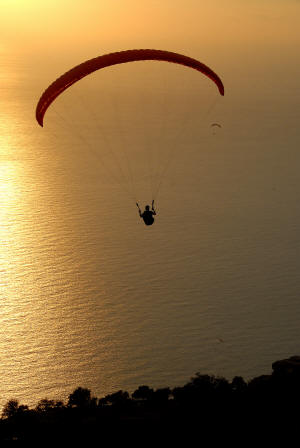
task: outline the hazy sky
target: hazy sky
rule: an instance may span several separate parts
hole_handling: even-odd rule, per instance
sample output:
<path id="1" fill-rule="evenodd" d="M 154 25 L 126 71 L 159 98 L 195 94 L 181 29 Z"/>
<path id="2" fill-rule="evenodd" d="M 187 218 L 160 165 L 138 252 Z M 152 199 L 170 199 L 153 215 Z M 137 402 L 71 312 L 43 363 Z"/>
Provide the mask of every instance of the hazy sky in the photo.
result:
<path id="1" fill-rule="evenodd" d="M 209 2 L 201 0 L 72 0 L 1 0 L 1 41 L 14 47 L 20 46 L 27 51 L 39 49 L 54 50 L 59 44 L 61 48 L 90 45 L 94 49 L 122 48 L 157 45 L 179 48 L 215 46 L 223 50 L 229 43 L 235 47 L 241 46 L 245 43 L 252 44 L 263 43 L 271 46 L 275 43 L 282 46 L 287 43 L 299 43 L 299 26 L 300 2 L 296 0 L 213 0 Z"/>
<path id="2" fill-rule="evenodd" d="M 84 60 L 108 52 L 131 48 L 158 48 L 181 52 L 199 59 L 213 68 L 224 81 L 229 118 L 231 108 L 239 116 L 257 103 L 259 109 L 267 107 L 272 111 L 280 109 L 285 127 L 298 113 L 300 94 L 299 82 L 300 68 L 299 57 L 300 31 L 299 27 L 300 11 L 300 0 L 191 0 L 32 0 L 1 0 L 0 29 L 0 51 L 7 66 L 11 58 L 15 67 L 19 58 L 22 68 L 18 74 L 24 88 L 34 85 L 37 94 L 57 76 Z M 249 119 L 257 119 L 255 111 Z"/>
<path id="3" fill-rule="evenodd" d="M 299 71 L 299 58 L 294 56 L 298 53 L 300 38 L 299 24 L 300 12 L 300 0 L 212 0 L 208 2 L 203 0 L 44 0 L 1 0 L 0 29 L 0 49 L 32 58 L 28 63 L 39 61 L 55 63 L 63 55 L 65 67 L 69 68 L 68 55 L 75 64 L 84 57 L 88 58 L 105 52 L 131 48 L 161 48 L 184 52 L 208 62 L 218 70 L 227 72 L 234 77 L 238 63 L 237 58 L 241 58 L 242 65 L 252 64 L 256 61 L 265 64 L 258 71 L 267 70 L 266 64 L 275 65 L 290 63 Z"/>

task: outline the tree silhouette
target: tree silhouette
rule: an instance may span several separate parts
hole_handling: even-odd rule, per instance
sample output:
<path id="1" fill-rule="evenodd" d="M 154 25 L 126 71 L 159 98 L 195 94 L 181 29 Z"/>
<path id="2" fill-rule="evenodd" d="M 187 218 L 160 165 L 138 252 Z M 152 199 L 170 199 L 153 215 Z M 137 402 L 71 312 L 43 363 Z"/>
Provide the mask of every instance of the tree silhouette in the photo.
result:
<path id="1" fill-rule="evenodd" d="M 80 387 L 76 388 L 74 392 L 69 395 L 68 404 L 69 407 L 83 408 L 87 408 L 96 405 L 96 398 L 92 397 L 91 396 L 91 391 L 88 389 Z"/>
<path id="2" fill-rule="evenodd" d="M 11 418 L 21 414 L 29 409 L 27 405 L 19 405 L 19 401 L 14 399 L 10 399 L 5 405 L 2 412 L 2 418 Z"/>
<path id="3" fill-rule="evenodd" d="M 46 398 L 39 401 L 35 409 L 36 411 L 41 412 L 47 412 L 54 409 L 62 408 L 64 407 L 64 403 L 62 401 L 50 400 Z"/>
<path id="4" fill-rule="evenodd" d="M 139 386 L 139 388 L 133 392 L 132 397 L 133 398 L 139 400 L 149 400 L 153 397 L 154 391 L 153 389 L 148 386 L 144 385 L 143 386 Z"/>
<path id="5" fill-rule="evenodd" d="M 129 400 L 129 396 L 128 392 L 120 390 L 118 392 L 111 394 L 110 394 L 99 400 L 99 404 L 102 405 L 121 405 L 125 403 Z"/>

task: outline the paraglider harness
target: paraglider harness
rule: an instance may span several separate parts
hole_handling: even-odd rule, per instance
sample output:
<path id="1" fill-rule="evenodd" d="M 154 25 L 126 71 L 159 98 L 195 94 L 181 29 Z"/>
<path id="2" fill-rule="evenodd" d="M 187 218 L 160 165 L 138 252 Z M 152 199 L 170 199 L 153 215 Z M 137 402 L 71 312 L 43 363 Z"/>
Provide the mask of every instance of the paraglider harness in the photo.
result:
<path id="1" fill-rule="evenodd" d="M 144 220 L 145 225 L 147 225 L 148 226 L 153 224 L 154 222 L 153 214 L 154 215 L 156 215 L 156 213 L 154 209 L 154 200 L 152 200 L 152 209 L 150 210 L 146 208 L 144 212 L 142 213 L 138 203 L 135 204 L 137 205 L 140 217 Z"/>

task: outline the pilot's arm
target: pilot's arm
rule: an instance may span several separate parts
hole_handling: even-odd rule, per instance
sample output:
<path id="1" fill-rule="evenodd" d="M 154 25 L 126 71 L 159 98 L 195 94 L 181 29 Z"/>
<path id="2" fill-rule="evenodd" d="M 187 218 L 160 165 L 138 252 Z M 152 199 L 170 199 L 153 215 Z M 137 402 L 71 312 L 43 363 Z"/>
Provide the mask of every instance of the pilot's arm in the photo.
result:
<path id="1" fill-rule="evenodd" d="M 142 214 L 138 203 L 135 204 L 137 205 L 140 217 L 142 217 Z"/>
<path id="2" fill-rule="evenodd" d="M 152 200 L 152 214 L 155 215 L 156 215 L 156 211 L 154 209 L 154 200 Z"/>

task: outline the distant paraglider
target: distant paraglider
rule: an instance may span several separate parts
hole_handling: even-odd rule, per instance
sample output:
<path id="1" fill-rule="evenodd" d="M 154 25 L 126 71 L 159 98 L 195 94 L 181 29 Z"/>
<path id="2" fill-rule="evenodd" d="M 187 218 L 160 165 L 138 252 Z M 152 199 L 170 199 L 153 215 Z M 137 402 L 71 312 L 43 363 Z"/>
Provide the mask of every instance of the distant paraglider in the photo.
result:
<path id="1" fill-rule="evenodd" d="M 222 126 L 218 123 L 213 123 L 212 122 L 211 127 L 213 130 L 213 135 L 217 134 L 216 133 L 216 128 L 222 128 Z"/>

